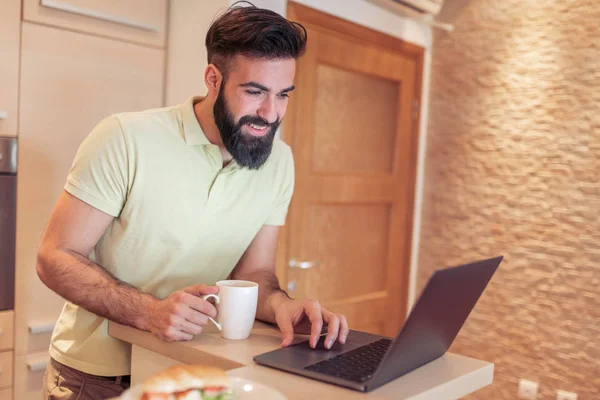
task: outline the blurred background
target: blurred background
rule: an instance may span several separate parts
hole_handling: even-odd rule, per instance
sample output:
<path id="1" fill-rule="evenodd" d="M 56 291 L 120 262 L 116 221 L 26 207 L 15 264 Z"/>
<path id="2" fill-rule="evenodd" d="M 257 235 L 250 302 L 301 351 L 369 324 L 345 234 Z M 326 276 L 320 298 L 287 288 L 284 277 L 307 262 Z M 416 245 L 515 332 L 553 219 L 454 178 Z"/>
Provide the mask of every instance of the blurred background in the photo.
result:
<path id="1" fill-rule="evenodd" d="M 351 327 L 394 336 L 431 273 L 436 269 L 498 255 L 506 257 L 450 351 L 495 363 L 494 383 L 468 397 L 474 399 L 516 399 L 524 379 L 538 385 L 537 399 L 556 399 L 558 390 L 570 391 L 583 400 L 600 396 L 600 77 L 600 2 L 593 0 L 255 0 L 254 5 L 267 8 L 304 24 L 309 34 L 307 53 L 299 62 L 294 93 L 279 136 L 294 149 L 297 186 L 279 248 L 277 270 L 281 283 L 294 297 L 314 297 L 348 316 Z M 202 77 L 206 66 L 205 33 L 216 15 L 235 2 L 225 0 L 0 0 L 0 165 L 0 400 L 39 398 L 50 336 L 64 301 L 42 285 L 35 272 L 36 245 L 63 185 L 77 148 L 94 126 L 108 114 L 174 105 L 206 92 Z"/>

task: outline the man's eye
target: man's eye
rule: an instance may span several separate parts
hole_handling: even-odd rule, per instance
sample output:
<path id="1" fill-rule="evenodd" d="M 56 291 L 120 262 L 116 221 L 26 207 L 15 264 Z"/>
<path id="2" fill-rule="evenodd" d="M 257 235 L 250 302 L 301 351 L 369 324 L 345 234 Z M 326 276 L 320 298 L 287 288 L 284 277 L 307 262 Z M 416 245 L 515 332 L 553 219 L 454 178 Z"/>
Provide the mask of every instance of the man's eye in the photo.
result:
<path id="1" fill-rule="evenodd" d="M 260 95 L 261 93 L 261 91 L 247 90 L 246 89 L 246 93 L 248 93 L 250 95 L 257 96 L 255 95 Z"/>
<path id="2" fill-rule="evenodd" d="M 285 98 L 289 98 L 289 94 L 287 93 L 283 93 L 279 95 L 281 96 L 279 97 Z"/>

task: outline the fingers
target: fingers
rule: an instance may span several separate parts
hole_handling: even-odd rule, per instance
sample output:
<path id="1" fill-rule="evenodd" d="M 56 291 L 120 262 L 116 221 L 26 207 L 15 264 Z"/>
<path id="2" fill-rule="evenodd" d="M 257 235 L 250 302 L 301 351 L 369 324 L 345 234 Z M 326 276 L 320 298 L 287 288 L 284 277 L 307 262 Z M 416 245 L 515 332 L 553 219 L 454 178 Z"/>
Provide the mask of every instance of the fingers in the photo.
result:
<path id="1" fill-rule="evenodd" d="M 340 327 L 338 339 L 340 343 L 344 344 L 346 342 L 349 332 L 349 327 L 346 319 L 344 315 L 340 314 L 336 314 L 340 320 Z"/>
<path id="2" fill-rule="evenodd" d="M 170 341 L 189 340 L 202 332 L 203 328 L 208 322 L 210 317 L 216 317 L 217 313 L 215 306 L 199 297 L 199 295 L 208 294 L 216 294 L 219 288 L 208 286 L 203 284 L 199 284 L 173 293 L 165 299 L 160 301 L 153 306 L 151 312 L 152 312 L 151 325 L 148 329 L 157 337 L 166 341 Z"/>
<path id="3" fill-rule="evenodd" d="M 214 305 L 207 301 L 189 293 L 190 292 L 182 292 L 181 298 L 179 300 L 194 310 L 211 317 L 214 318 L 217 316 L 217 311 Z"/>
<path id="4" fill-rule="evenodd" d="M 183 333 L 193 335 L 197 335 L 201 333 L 203 329 L 203 326 L 195 324 L 179 316 L 175 315 L 171 317 L 170 326 L 175 328 Z"/>
<path id="5" fill-rule="evenodd" d="M 208 316 L 184 304 L 179 304 L 178 308 L 176 312 L 177 314 L 186 320 L 196 325 L 203 326 L 207 324 L 209 320 L 208 321 Z"/>
<path id="6" fill-rule="evenodd" d="M 322 311 L 324 317 L 324 321 L 328 324 L 328 333 L 325 340 L 325 347 L 329 349 L 332 347 L 336 339 L 342 344 L 346 342 L 349 333 L 349 329 L 347 321 L 344 315 L 331 312 L 323 308 Z"/>
<path id="7" fill-rule="evenodd" d="M 197 297 L 200 297 L 204 295 L 211 294 L 217 294 L 219 290 L 217 286 L 210 286 L 203 284 L 198 284 L 193 286 L 182 289 L 185 292 L 193 295 Z"/>
<path id="8" fill-rule="evenodd" d="M 170 342 L 179 341 L 188 341 L 192 339 L 194 335 L 187 333 L 183 332 L 175 327 L 170 327 L 163 332 L 157 331 L 151 332 L 160 339 L 164 341 Z"/>
<path id="9" fill-rule="evenodd" d="M 160 339 L 169 342 L 176 341 L 191 340 L 196 335 L 200 334 L 203 330 L 203 326 L 195 324 L 176 314 L 170 314 L 163 325 L 157 329 L 153 329 L 152 333 Z"/>
<path id="10" fill-rule="evenodd" d="M 164 340 L 167 341 L 188 341 L 192 339 L 193 339 L 193 335 L 182 331 L 175 328 L 169 328 L 166 335 Z"/>
<path id="11" fill-rule="evenodd" d="M 325 321 L 328 325 L 328 332 L 325 339 L 325 346 L 328 350 L 333 346 L 334 342 L 338 339 L 340 324 L 340 318 L 335 314 L 325 309 L 322 309 L 322 314 Z"/>
<path id="12" fill-rule="evenodd" d="M 285 347 L 291 344 L 294 338 L 294 330 L 292 322 L 292 318 L 289 314 L 284 314 L 277 317 L 276 323 L 280 329 L 282 337 L 282 347 Z"/>
<path id="13" fill-rule="evenodd" d="M 316 301 L 309 301 L 305 306 L 305 312 L 309 319 L 311 324 L 311 331 L 309 343 L 312 348 L 315 348 L 318 342 L 321 332 L 323 325 L 323 317 L 321 312 L 321 308 L 320 304 Z"/>

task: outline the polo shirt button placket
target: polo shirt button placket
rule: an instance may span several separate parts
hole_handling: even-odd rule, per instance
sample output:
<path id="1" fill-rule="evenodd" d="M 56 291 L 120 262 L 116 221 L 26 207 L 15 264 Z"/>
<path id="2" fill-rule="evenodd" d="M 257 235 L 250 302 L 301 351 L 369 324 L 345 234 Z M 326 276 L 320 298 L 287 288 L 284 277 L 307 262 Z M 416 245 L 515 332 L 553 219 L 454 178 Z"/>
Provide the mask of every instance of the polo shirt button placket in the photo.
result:
<path id="1" fill-rule="evenodd" d="M 223 203 L 224 181 L 225 175 L 222 170 L 218 172 L 210 189 L 208 196 L 208 204 L 209 208 L 216 209 L 223 209 Z"/>

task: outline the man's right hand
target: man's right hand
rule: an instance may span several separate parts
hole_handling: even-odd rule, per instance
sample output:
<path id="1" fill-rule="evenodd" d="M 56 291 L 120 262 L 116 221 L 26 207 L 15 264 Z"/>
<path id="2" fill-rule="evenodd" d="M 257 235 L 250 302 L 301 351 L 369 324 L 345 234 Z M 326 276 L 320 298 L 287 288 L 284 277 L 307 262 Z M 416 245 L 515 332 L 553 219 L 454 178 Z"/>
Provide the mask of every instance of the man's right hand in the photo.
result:
<path id="1" fill-rule="evenodd" d="M 201 296 L 209 294 L 217 294 L 219 289 L 215 286 L 209 286 L 200 284 L 176 291 L 163 300 L 158 300 L 152 307 L 149 317 L 149 331 L 155 336 L 164 341 L 178 341 L 191 340 L 193 336 L 201 333 L 208 321 L 208 317 L 216 318 L 217 311 L 213 304 L 201 298 Z"/>

